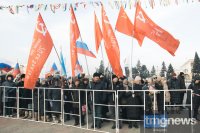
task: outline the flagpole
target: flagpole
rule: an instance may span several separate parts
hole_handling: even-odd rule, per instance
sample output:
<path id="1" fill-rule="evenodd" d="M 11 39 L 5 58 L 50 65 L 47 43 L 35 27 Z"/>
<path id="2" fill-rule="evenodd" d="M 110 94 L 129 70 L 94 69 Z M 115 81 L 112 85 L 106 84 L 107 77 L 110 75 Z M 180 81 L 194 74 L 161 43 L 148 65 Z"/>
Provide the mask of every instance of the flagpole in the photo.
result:
<path id="1" fill-rule="evenodd" d="M 103 53 L 103 49 L 101 44 L 100 43 L 102 57 L 103 63 L 103 65 L 105 65 L 104 58 Z M 104 75 L 105 73 L 105 66 L 104 67 Z"/>
<path id="2" fill-rule="evenodd" d="M 61 65 L 61 60 L 58 53 L 56 48 L 54 44 L 53 45 L 54 49 L 59 60 L 59 61 Z"/>
<path id="3" fill-rule="evenodd" d="M 133 38 L 130 40 L 132 40 L 131 43 L 131 81 L 132 79 L 131 83 L 132 87 L 131 85 L 133 91 L 133 80 L 132 73 L 133 75 L 132 68 L 132 62 L 133 50 Z"/>

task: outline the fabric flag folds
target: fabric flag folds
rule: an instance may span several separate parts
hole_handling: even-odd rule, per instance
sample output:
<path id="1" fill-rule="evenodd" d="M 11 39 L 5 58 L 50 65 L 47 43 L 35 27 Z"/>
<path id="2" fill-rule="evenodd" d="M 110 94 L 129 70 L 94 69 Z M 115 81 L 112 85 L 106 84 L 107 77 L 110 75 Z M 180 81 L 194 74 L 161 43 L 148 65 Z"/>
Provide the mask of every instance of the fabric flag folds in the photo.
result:
<path id="1" fill-rule="evenodd" d="M 31 48 L 29 55 L 28 62 L 24 84 L 24 88 L 30 89 L 34 89 L 36 82 L 39 76 L 44 64 L 46 61 L 48 57 L 51 52 L 53 46 L 53 42 L 51 37 L 42 18 L 43 17 L 39 14 L 37 21 L 36 27 L 34 33 L 33 40 Z"/>
<path id="2" fill-rule="evenodd" d="M 60 61 L 61 65 L 61 71 L 62 75 L 66 75 L 64 76 L 68 75 L 66 73 L 66 69 L 64 60 L 63 55 L 61 50 L 60 54 L 61 62 Z"/>
<path id="3" fill-rule="evenodd" d="M 141 34 L 139 34 L 136 32 L 134 32 L 134 26 L 128 16 L 124 10 L 123 6 L 122 8 L 121 6 L 117 21 L 115 29 L 120 32 L 129 36 L 136 38 L 140 46 L 141 46 L 145 36 Z"/>
<path id="4" fill-rule="evenodd" d="M 177 49 L 179 46 L 179 40 L 175 39 L 172 35 L 160 27 L 151 20 L 140 6 L 141 5 L 137 4 L 135 15 L 135 19 L 134 28 L 135 32 L 142 34 L 158 44 L 164 49 L 168 51 L 171 55 L 175 56 L 175 53 Z"/>
<path id="5" fill-rule="evenodd" d="M 122 69 L 120 63 L 120 52 L 117 40 L 110 24 L 108 18 L 104 9 L 102 5 L 102 22 L 103 36 L 105 43 L 105 47 L 109 62 L 110 62 L 113 72 L 119 77 L 122 77 L 123 75 Z"/>
<path id="6" fill-rule="evenodd" d="M 83 73 L 83 69 L 78 60 L 77 59 L 75 70 L 76 75 L 78 75 L 82 73 Z"/>
<path id="7" fill-rule="evenodd" d="M 12 67 L 9 65 L 5 63 L 0 63 L 0 70 L 3 71 L 8 72 L 12 70 Z"/>
<path id="8" fill-rule="evenodd" d="M 71 16 L 70 20 L 71 18 L 70 23 L 70 49 L 71 59 L 71 63 L 72 75 L 74 78 L 75 74 L 75 70 L 77 59 L 77 51 L 76 42 L 79 37 L 80 37 L 80 33 L 76 18 L 73 10 L 72 6 L 70 6 L 70 12 Z"/>
<path id="9" fill-rule="evenodd" d="M 18 62 L 15 66 L 14 70 L 13 70 L 12 74 L 14 78 L 19 74 L 20 74 L 20 71 L 19 64 Z"/>
<path id="10" fill-rule="evenodd" d="M 101 42 L 103 38 L 102 31 L 101 31 L 99 23 L 95 13 L 94 11 L 94 28 L 95 32 L 94 30 L 95 35 L 95 39 L 96 49 L 97 54 L 98 52 L 99 47 L 101 44 Z"/>
<path id="11" fill-rule="evenodd" d="M 55 63 L 56 62 L 54 62 L 50 70 L 50 71 L 45 74 L 45 78 L 47 78 L 52 75 L 56 72 L 58 71 L 58 69 Z"/>
<path id="12" fill-rule="evenodd" d="M 76 41 L 77 53 L 78 53 L 88 56 L 95 58 L 97 57 L 89 50 L 89 49 L 86 43 L 80 41 Z"/>

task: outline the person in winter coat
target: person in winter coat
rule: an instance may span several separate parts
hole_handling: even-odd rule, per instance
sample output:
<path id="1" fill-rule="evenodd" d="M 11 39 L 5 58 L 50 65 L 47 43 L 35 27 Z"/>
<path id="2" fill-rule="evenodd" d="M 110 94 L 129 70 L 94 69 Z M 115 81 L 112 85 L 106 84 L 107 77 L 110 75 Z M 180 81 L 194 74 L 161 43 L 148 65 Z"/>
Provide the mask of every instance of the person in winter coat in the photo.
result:
<path id="1" fill-rule="evenodd" d="M 193 111 L 194 109 L 193 118 L 194 118 L 199 121 L 200 121 L 200 119 L 196 116 L 198 116 L 198 111 L 200 104 L 200 78 L 198 75 L 195 79 L 193 89 Z"/>
<path id="2" fill-rule="evenodd" d="M 20 111 L 21 116 L 22 114 L 23 119 L 31 119 L 32 117 L 32 111 L 28 109 L 32 109 L 32 90 L 24 88 L 24 84 L 25 74 L 23 74 L 20 76 L 20 80 L 17 83 L 17 87 L 19 87 L 19 108 L 21 108 Z"/>
<path id="3" fill-rule="evenodd" d="M 129 90 L 133 89 L 129 86 L 128 81 L 129 80 L 125 79 L 123 81 L 123 89 L 121 89 L 125 91 L 122 91 L 118 92 L 118 95 L 122 95 L 119 97 L 121 97 L 119 101 L 119 105 L 127 105 L 128 101 L 127 95 L 128 97 L 127 93 L 128 95 Z M 121 107 L 122 111 L 122 117 L 121 115 L 122 119 L 127 119 L 127 107 L 125 106 L 123 106 Z"/>
<path id="4" fill-rule="evenodd" d="M 63 90 L 64 88 L 63 94 L 64 92 L 63 96 L 64 94 L 64 101 L 67 101 L 69 102 L 64 102 L 64 109 L 65 113 L 71 113 L 73 112 L 72 103 L 70 102 L 69 101 L 72 101 L 72 91 L 67 89 L 72 88 L 72 84 L 73 86 L 74 84 L 71 77 L 67 78 L 69 79 L 64 79 L 62 85 Z M 70 120 L 70 116 L 69 114 L 65 114 L 64 118 L 67 122 L 68 121 Z"/>
<path id="5" fill-rule="evenodd" d="M 61 77 L 58 75 L 54 75 L 52 82 L 52 86 L 49 87 L 54 88 L 56 89 L 49 89 L 48 92 L 48 99 L 51 100 L 50 103 L 51 107 L 51 111 L 53 111 L 52 116 L 54 124 L 55 123 L 60 123 L 61 121 Z"/>
<path id="6" fill-rule="evenodd" d="M 150 89 L 153 84 L 153 82 L 152 78 L 148 78 L 145 84 L 142 88 L 142 90 L 146 90 L 145 92 L 145 115 L 152 115 L 153 114 L 152 107 L 153 99 L 150 95 L 150 92 L 148 91 L 147 90 L 149 90 L 149 87 Z M 143 98 L 142 100 L 144 100 Z"/>
<path id="7" fill-rule="evenodd" d="M 185 73 L 181 72 L 180 73 L 178 76 L 179 83 L 180 85 L 180 89 L 186 89 L 185 80 L 184 74 Z M 180 96 L 181 104 L 183 104 L 184 95 L 186 92 L 187 91 L 182 91 L 181 93 L 180 91 Z M 181 109 L 184 109 L 184 106 L 182 106 Z"/>
<path id="8" fill-rule="evenodd" d="M 142 87 L 141 82 L 141 77 L 137 76 L 136 75 L 134 82 L 133 89 L 133 91 L 129 91 L 129 93 L 127 95 L 128 100 L 127 104 L 130 105 L 140 105 L 138 106 L 142 105 L 142 92 L 134 91 L 134 90 L 142 90 L 143 85 Z M 141 115 L 141 111 L 142 113 L 141 107 L 132 106 L 128 106 L 127 109 L 127 118 L 131 120 L 139 120 Z M 138 128 L 138 125 L 136 121 L 129 121 L 129 126 L 127 127 L 131 128 L 133 127 Z"/>
<path id="9" fill-rule="evenodd" d="M 36 86 L 34 90 L 34 96 L 33 94 L 34 100 L 34 120 L 37 121 L 39 120 L 44 121 L 44 92 L 43 87 L 47 87 L 46 81 L 44 80 L 41 81 L 41 85 L 40 83 L 40 79 L 38 79 L 36 83 Z M 39 108 L 38 106 L 39 104 Z"/>
<path id="10" fill-rule="evenodd" d="M 179 91 L 174 91 L 172 90 L 176 90 L 180 89 L 180 84 L 178 79 L 177 78 L 175 73 L 172 74 L 173 77 L 169 80 L 168 87 L 170 91 L 170 95 L 171 97 L 170 102 L 171 100 L 171 105 L 180 105 L 181 103 L 181 96 Z M 171 113 L 175 113 L 174 112 L 175 109 L 177 113 L 180 114 L 180 108 L 178 107 L 171 107 L 172 111 L 171 109 Z"/>
<path id="11" fill-rule="evenodd" d="M 83 88 L 80 82 L 80 79 L 75 79 L 75 83 L 73 87 L 73 88 L 70 89 L 74 89 L 76 90 L 72 90 L 72 98 L 73 102 L 77 102 L 79 103 L 74 103 L 72 104 L 74 112 L 74 114 L 82 116 L 81 117 L 81 122 L 79 120 L 79 116 L 74 116 L 75 120 L 74 126 L 76 126 L 80 124 L 80 122 L 82 127 L 83 126 L 85 125 L 85 121 L 84 118 L 85 120 L 85 115 L 83 115 L 83 112 L 82 107 L 85 103 L 83 95 L 81 95 L 81 91 L 75 89 L 83 89 Z"/>
<path id="12" fill-rule="evenodd" d="M 165 100 L 164 98 L 165 102 L 165 105 L 169 105 L 170 103 L 170 92 L 168 91 L 168 87 L 166 78 L 164 77 L 162 77 L 162 82 L 161 80 L 163 87 L 163 88 L 165 91 Z M 169 109 L 167 106 L 166 109 L 167 114 L 169 114 Z"/>
<path id="13" fill-rule="evenodd" d="M 116 91 L 117 94 L 117 89 L 118 90 L 122 90 L 123 88 L 123 86 L 119 81 L 118 77 L 116 75 L 112 75 L 112 82 L 110 86 L 109 85 L 109 89 L 114 90 Z M 115 93 L 111 93 L 113 92 L 109 93 L 108 97 L 108 101 L 109 105 L 115 105 L 115 100 L 117 100 L 115 96 Z M 116 114 L 115 110 L 116 108 L 112 106 L 109 106 L 109 111 L 111 115 L 111 119 L 115 119 L 115 112 Z M 116 127 L 116 123 L 114 120 L 113 124 L 112 129 L 115 129 Z M 121 120 L 119 123 L 119 127 L 121 130 L 122 125 Z M 118 107 L 118 110 L 120 116 L 120 107 Z M 118 100 L 120 101 L 121 98 L 119 94 Z"/>
<path id="14" fill-rule="evenodd" d="M 191 98 L 193 98 L 193 96 L 191 95 L 194 89 L 194 85 L 196 81 L 196 80 L 200 79 L 200 78 L 196 77 L 195 79 L 191 81 L 191 83 L 188 87 L 187 92 L 186 90 L 187 95 L 186 104 L 189 104 L 187 105 L 191 104 Z M 192 118 L 193 117 L 191 113 L 191 106 L 187 106 L 188 110 L 188 114 L 189 118 Z M 194 103 L 194 102 L 193 101 L 193 103 Z"/>
<path id="15" fill-rule="evenodd" d="M 16 102 L 16 99 L 12 98 L 7 98 L 10 97 L 16 97 L 16 88 L 13 88 L 17 85 L 13 82 L 13 78 L 14 79 L 12 75 L 10 75 L 10 74 L 6 76 L 6 81 L 3 82 L 2 86 L 6 86 L 5 89 L 5 93 L 4 91 L 5 95 L 5 99 L 3 96 L 2 99 L 3 97 L 2 101 L 5 102 L 5 106 L 9 108 L 5 108 L 5 115 L 11 117 L 12 117 L 13 113 L 13 109 L 8 107 L 14 107 Z"/>
<path id="16" fill-rule="evenodd" d="M 103 83 L 100 79 L 100 74 L 98 73 L 94 73 L 93 76 L 93 83 L 92 81 L 91 86 L 92 90 L 104 90 L 104 86 L 105 87 Z M 106 96 L 104 92 L 100 91 L 94 91 L 94 94 L 93 99 L 95 104 L 103 104 L 105 101 Z M 95 111 L 93 113 L 95 117 L 99 117 L 102 118 L 102 106 L 96 105 L 95 107 Z M 93 123 L 91 127 L 92 128 L 94 128 L 94 126 L 98 128 L 98 129 L 101 128 L 101 119 L 95 118 L 95 120 L 93 118 L 93 122 L 94 120 L 95 122 L 95 125 L 94 122 Z"/>
<path id="17" fill-rule="evenodd" d="M 164 114 L 164 92 L 162 91 L 163 89 L 163 85 L 161 81 L 162 80 L 160 76 L 158 76 L 156 82 L 155 83 L 155 87 L 157 91 L 158 89 L 158 93 L 156 95 L 157 102 L 158 112 L 160 114 Z"/>

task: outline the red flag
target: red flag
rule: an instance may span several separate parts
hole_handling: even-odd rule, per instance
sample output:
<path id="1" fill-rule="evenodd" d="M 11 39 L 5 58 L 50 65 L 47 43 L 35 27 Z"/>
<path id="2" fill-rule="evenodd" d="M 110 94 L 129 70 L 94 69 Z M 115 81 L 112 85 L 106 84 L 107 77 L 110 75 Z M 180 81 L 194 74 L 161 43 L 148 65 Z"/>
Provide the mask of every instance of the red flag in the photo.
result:
<path id="1" fill-rule="evenodd" d="M 111 65 L 114 73 L 118 76 L 120 77 L 124 75 L 123 74 L 120 63 L 120 53 L 118 43 L 114 33 L 110 24 L 108 18 L 104 9 L 102 5 L 102 23 L 103 31 L 103 35 L 105 42 L 105 47 L 108 58 Z"/>
<path id="2" fill-rule="evenodd" d="M 173 37 L 173 36 L 163 29 L 153 22 L 147 15 L 140 6 L 141 5 L 137 4 L 135 16 L 135 20 L 134 29 L 135 31 L 146 36 L 150 39 L 158 44 L 163 48 L 169 52 L 170 54 L 174 56 L 174 54 L 176 51 L 178 47 L 180 42 Z"/>
<path id="3" fill-rule="evenodd" d="M 98 50 L 101 43 L 101 41 L 103 38 L 102 31 L 101 31 L 99 23 L 95 13 L 94 14 L 94 23 L 95 37 L 96 50 L 98 54 Z"/>
<path id="4" fill-rule="evenodd" d="M 126 13 L 123 8 L 122 6 L 120 9 L 120 10 L 117 21 L 115 29 L 120 32 L 129 36 L 134 37 L 136 38 L 140 46 L 141 46 L 144 38 L 144 35 L 136 33 L 135 31 L 134 33 L 134 26 Z"/>
<path id="5" fill-rule="evenodd" d="M 49 33 L 43 20 L 41 15 L 39 14 L 37 21 L 37 23 L 34 34 L 32 45 L 29 56 L 28 63 L 26 71 L 26 74 L 24 83 L 24 87 L 30 89 L 34 89 L 35 85 L 36 82 L 38 78 L 42 68 L 48 57 L 51 51 L 53 46 L 53 42 Z"/>
<path id="6" fill-rule="evenodd" d="M 76 18 L 72 7 L 71 5 L 70 10 L 71 15 L 70 26 L 70 46 L 71 62 L 72 72 L 72 76 L 75 76 L 75 70 L 77 58 L 77 51 L 76 42 L 79 37 L 80 37 L 80 33 Z"/>

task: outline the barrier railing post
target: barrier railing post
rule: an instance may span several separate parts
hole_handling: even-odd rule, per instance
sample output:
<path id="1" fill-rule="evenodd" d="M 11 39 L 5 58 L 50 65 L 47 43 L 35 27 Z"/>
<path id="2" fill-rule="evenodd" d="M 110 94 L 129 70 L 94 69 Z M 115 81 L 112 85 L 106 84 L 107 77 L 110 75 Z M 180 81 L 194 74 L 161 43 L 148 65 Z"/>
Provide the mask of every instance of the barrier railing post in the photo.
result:
<path id="1" fill-rule="evenodd" d="M 17 97 L 16 101 L 17 99 L 17 118 L 18 120 L 20 116 L 19 111 L 19 88 L 17 86 L 17 95 L 16 93 Z"/>
<path id="2" fill-rule="evenodd" d="M 43 88 L 43 92 L 44 96 L 43 95 L 44 99 L 44 123 L 46 120 L 46 103 L 45 99 L 46 93 L 46 88 Z"/>
<path id="3" fill-rule="evenodd" d="M 119 133 L 119 122 L 120 124 L 119 119 L 119 105 L 118 107 L 119 103 L 119 99 L 118 101 L 119 96 L 118 98 L 119 95 L 117 90 L 117 94 L 115 90 L 115 102 L 116 116 L 116 133 Z"/>
<path id="4" fill-rule="evenodd" d="M 3 104 L 3 115 L 5 118 L 6 113 L 5 112 L 5 104 L 6 100 L 5 95 L 5 87 L 2 89 L 4 90 L 3 93 L 3 101 L 4 99 Z"/>
<path id="5" fill-rule="evenodd" d="M 38 94 L 37 92 L 38 97 L 37 102 L 38 100 L 38 106 L 37 104 L 38 108 L 37 111 L 38 109 L 38 113 L 37 118 L 39 122 L 40 120 L 40 107 L 39 109 L 40 103 L 40 99 L 39 101 L 40 97 L 40 88 L 37 88 Z"/>
<path id="6" fill-rule="evenodd" d="M 193 109 L 193 90 L 189 90 L 191 91 L 191 119 L 193 116 L 193 111 L 192 113 Z"/>
<path id="7" fill-rule="evenodd" d="M 81 116 L 82 112 L 81 114 L 82 109 L 82 105 L 80 103 L 80 94 L 81 96 L 80 90 L 78 90 L 79 94 L 78 92 L 79 96 L 78 94 L 79 98 L 79 124 L 81 129 L 82 125 L 81 119 L 82 115 Z"/>
<path id="8" fill-rule="evenodd" d="M 93 125 L 94 123 L 93 127 L 94 125 L 94 131 L 96 127 L 95 126 L 95 103 L 94 94 L 94 90 L 92 90 L 93 92 L 93 97 L 92 95 L 93 101 Z"/>
<path id="9" fill-rule="evenodd" d="M 33 121 L 35 117 L 34 114 L 34 89 L 32 89 L 32 119 Z"/>
<path id="10" fill-rule="evenodd" d="M 64 92 L 62 87 L 61 90 L 61 104 L 60 102 L 61 106 L 61 115 L 60 113 L 61 124 L 64 125 L 64 117 L 65 119 L 64 114 Z"/>
<path id="11" fill-rule="evenodd" d="M 86 99 L 86 104 L 85 102 L 86 106 L 86 116 L 87 126 L 86 124 L 88 130 L 88 98 L 87 100 L 88 94 L 87 96 L 88 91 L 86 89 L 85 93 L 86 97 L 85 101 Z"/>
<path id="12" fill-rule="evenodd" d="M 116 133 L 120 132 L 119 131 L 119 123 L 118 118 L 119 120 L 118 116 L 119 118 L 118 111 L 119 108 L 118 107 L 119 102 L 118 104 L 118 93 L 117 95 L 115 90 L 114 94 L 115 104 L 114 109 L 115 107 L 115 115 L 116 129 Z"/>

